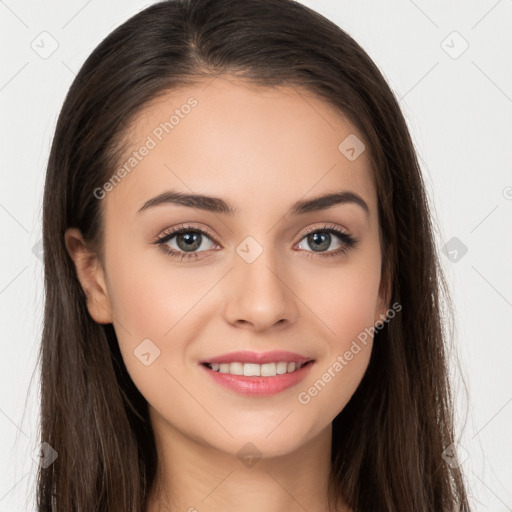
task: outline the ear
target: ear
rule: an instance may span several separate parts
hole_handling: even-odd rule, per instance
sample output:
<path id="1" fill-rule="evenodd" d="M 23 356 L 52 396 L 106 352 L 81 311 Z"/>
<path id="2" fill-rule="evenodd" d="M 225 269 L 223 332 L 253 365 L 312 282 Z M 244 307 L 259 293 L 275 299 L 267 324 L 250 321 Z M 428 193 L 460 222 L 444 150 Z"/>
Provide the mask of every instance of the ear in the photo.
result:
<path id="1" fill-rule="evenodd" d="M 85 293 L 87 300 L 87 307 L 92 318 L 99 323 L 107 324 L 112 322 L 112 315 L 111 306 L 105 281 L 104 272 L 96 254 L 89 249 L 86 244 L 80 231 L 76 228 L 68 228 L 64 234 L 66 248 L 70 256 L 74 263 L 78 279 Z"/>

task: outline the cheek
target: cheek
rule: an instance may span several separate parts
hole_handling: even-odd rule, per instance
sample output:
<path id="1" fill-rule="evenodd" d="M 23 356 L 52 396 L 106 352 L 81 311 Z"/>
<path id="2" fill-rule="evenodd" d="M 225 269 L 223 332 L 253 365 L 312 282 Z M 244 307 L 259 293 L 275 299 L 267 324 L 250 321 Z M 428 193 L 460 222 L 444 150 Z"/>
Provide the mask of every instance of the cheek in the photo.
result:
<path id="1" fill-rule="evenodd" d="M 195 305 L 205 291 L 189 278 L 191 274 L 183 271 L 173 273 L 171 277 L 165 270 L 165 254 L 161 259 L 164 264 L 155 264 L 144 251 L 128 250 L 123 255 L 112 252 L 110 256 L 112 263 L 108 271 L 109 293 L 113 316 L 113 322 L 122 355 L 128 371 L 139 387 L 144 388 L 144 382 L 149 370 L 162 369 L 168 366 L 170 362 L 178 366 L 183 359 L 186 339 L 182 330 Z M 154 361 L 147 367 L 141 363 L 141 353 L 150 353 L 149 360 Z"/>
<path id="2" fill-rule="evenodd" d="M 110 295 L 115 321 L 133 336 L 161 339 L 173 329 L 176 324 L 191 310 L 205 292 L 206 282 L 197 280 L 194 272 L 182 268 L 170 273 L 169 266 L 165 259 L 165 255 L 160 256 L 155 260 L 140 252 L 122 258 L 109 272 Z"/>
<path id="3" fill-rule="evenodd" d="M 185 409 L 188 397 L 177 383 L 186 381 L 188 377 L 187 344 L 190 336 L 195 335 L 190 320 L 201 311 L 201 299 L 210 287 L 206 280 L 199 281 L 194 278 L 192 272 L 183 270 L 169 273 L 169 266 L 165 264 L 165 254 L 162 258 L 162 265 L 148 264 L 148 260 L 134 252 L 130 256 L 120 259 L 118 265 L 112 266 L 109 275 L 110 294 L 114 320 L 114 325 L 122 357 L 129 375 L 142 395 L 158 410 L 165 410 L 168 406 L 170 396 Z"/>
<path id="4" fill-rule="evenodd" d="M 368 252 L 360 257 L 348 259 L 335 268 L 327 269 L 317 268 L 303 273 L 304 277 L 299 280 L 300 287 L 297 291 L 298 296 L 307 304 L 317 323 L 323 327 L 330 345 L 337 350 L 345 350 L 358 335 L 374 325 L 377 305 L 380 280 L 380 261 L 377 253 Z"/>
<path id="5" fill-rule="evenodd" d="M 378 284 L 367 274 L 358 279 L 356 275 L 352 274 L 341 280 L 332 280 L 328 300 L 324 299 L 323 303 L 318 302 L 325 317 L 325 321 L 333 331 L 331 333 L 337 344 L 341 350 L 348 343 L 366 329 L 374 325 L 374 319 Z"/>
<path id="6" fill-rule="evenodd" d="M 189 363 L 186 359 L 188 342 L 201 334 L 217 310 L 215 301 L 224 294 L 208 294 L 225 272 L 225 268 L 173 266 L 163 254 L 154 255 L 158 248 L 139 250 L 133 247 L 115 252 L 113 246 L 109 257 L 110 265 L 107 272 L 115 327 L 121 352 L 128 371 L 143 394 L 149 396 L 159 392 L 155 384 L 153 371 L 167 368 L 184 376 Z M 366 369 L 371 350 L 371 338 L 364 331 L 373 325 L 380 277 L 379 246 L 340 261 L 339 265 L 318 265 L 306 260 L 287 269 L 286 280 L 293 282 L 293 293 L 288 300 L 295 300 L 301 313 L 296 328 L 304 329 L 318 342 L 317 353 L 322 354 L 322 366 L 315 369 L 315 379 L 320 379 L 326 371 L 325 380 L 329 379 L 329 368 L 349 351 L 357 352 L 349 362 L 345 357 L 342 371 L 336 371 L 318 403 L 329 404 L 323 411 L 330 415 L 336 415 L 355 390 Z M 145 367 L 133 352 L 146 339 L 152 340 L 160 352 L 150 367 Z M 363 336 L 367 343 L 359 343 L 360 349 L 353 348 L 353 342 Z M 148 378 L 148 368 L 152 369 L 153 379 Z M 225 283 L 221 283 L 221 289 L 225 292 Z M 168 375 L 162 375 L 164 380 L 169 380 Z"/>
<path id="7" fill-rule="evenodd" d="M 302 280 L 298 294 L 310 308 L 312 320 L 324 335 L 320 337 L 324 346 L 318 349 L 326 356 L 316 365 L 314 373 L 308 381 L 298 392 L 297 401 L 307 412 L 330 421 L 344 408 L 357 388 L 367 369 L 373 345 L 373 331 L 380 279 L 380 261 L 378 251 L 361 254 L 361 258 L 348 260 L 336 268 L 327 272 L 321 269 L 305 274 L 307 278 Z"/>
<path id="8" fill-rule="evenodd" d="M 298 409 L 304 413 L 320 419 L 322 423 L 331 422 L 344 408 L 358 387 L 367 369 L 373 346 L 373 319 L 375 299 L 373 286 L 363 287 L 360 281 L 355 282 L 353 286 L 349 286 L 349 282 L 346 280 L 335 288 L 336 281 L 331 282 L 331 292 L 327 298 L 316 297 L 316 312 L 321 321 L 317 322 L 324 334 L 318 348 L 323 357 L 315 365 L 314 371 L 297 393 Z"/>

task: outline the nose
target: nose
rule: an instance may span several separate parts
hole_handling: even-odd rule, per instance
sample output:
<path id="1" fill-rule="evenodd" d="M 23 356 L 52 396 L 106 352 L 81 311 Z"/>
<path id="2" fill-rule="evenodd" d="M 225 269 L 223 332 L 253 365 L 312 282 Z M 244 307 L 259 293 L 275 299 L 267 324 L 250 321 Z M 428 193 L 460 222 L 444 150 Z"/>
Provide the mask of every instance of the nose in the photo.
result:
<path id="1" fill-rule="evenodd" d="M 291 287 L 291 278 L 290 273 L 283 269 L 283 265 L 279 266 L 270 251 L 264 251 L 254 262 L 250 263 L 239 257 L 235 258 L 234 267 L 230 273 L 230 278 L 226 280 L 224 292 L 227 298 L 224 314 L 227 321 L 234 326 L 247 328 L 257 331 L 263 331 L 274 326 L 282 326 L 295 321 L 298 311 L 296 298 Z"/>

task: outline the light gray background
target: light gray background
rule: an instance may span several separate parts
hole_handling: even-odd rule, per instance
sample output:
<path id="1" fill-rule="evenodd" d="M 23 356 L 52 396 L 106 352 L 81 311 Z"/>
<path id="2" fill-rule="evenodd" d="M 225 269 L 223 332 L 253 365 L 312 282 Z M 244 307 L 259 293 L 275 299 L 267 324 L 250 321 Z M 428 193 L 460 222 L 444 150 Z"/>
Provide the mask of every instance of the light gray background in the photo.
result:
<path id="1" fill-rule="evenodd" d="M 422 164 L 438 230 L 439 250 L 448 244 L 448 254 L 441 253 L 456 308 L 456 338 L 461 370 L 453 363 L 461 452 L 467 456 L 462 464 L 475 511 L 512 511 L 512 336 L 511 332 L 512 308 L 512 175 L 510 154 L 512 119 L 512 0 L 458 1 L 363 1 L 309 0 L 302 2 L 330 18 L 357 40 L 375 61 L 400 100 Z M 137 0 L 102 2 L 98 0 L 46 1 L 0 0 L 0 30 L 2 61 L 0 70 L 1 140 L 0 169 L 0 221 L 1 232 L 0 291 L 1 337 L 0 378 L 0 512 L 33 510 L 36 463 L 31 457 L 38 445 L 38 374 L 33 375 L 42 325 L 43 271 L 38 245 L 41 237 L 41 204 L 46 164 L 57 116 L 69 86 L 86 57 L 109 32 L 149 3 Z M 462 385 L 461 376 L 468 382 L 468 394 Z M 27 413 L 22 415 L 28 393 Z"/>

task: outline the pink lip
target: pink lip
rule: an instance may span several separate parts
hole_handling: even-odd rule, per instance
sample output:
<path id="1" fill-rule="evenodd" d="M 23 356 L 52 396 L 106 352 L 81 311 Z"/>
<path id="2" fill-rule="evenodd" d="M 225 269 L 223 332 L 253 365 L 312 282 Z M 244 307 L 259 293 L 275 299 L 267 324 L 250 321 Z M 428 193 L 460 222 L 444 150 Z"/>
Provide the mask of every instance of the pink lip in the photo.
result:
<path id="1" fill-rule="evenodd" d="M 314 363 L 313 361 L 293 372 L 269 377 L 236 375 L 214 371 L 203 364 L 199 365 L 201 369 L 207 373 L 214 381 L 227 388 L 241 394 L 251 396 L 269 396 L 277 394 L 296 385 L 306 377 Z"/>
<path id="2" fill-rule="evenodd" d="M 208 363 L 230 363 L 234 362 L 249 363 L 262 364 L 274 362 L 287 362 L 304 363 L 314 359 L 299 354 L 285 351 L 272 351 L 261 353 L 246 351 L 239 351 L 225 354 L 200 361 L 201 364 Z"/>

